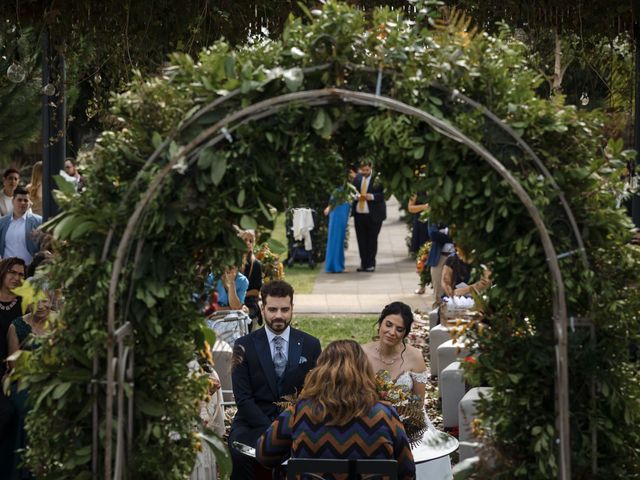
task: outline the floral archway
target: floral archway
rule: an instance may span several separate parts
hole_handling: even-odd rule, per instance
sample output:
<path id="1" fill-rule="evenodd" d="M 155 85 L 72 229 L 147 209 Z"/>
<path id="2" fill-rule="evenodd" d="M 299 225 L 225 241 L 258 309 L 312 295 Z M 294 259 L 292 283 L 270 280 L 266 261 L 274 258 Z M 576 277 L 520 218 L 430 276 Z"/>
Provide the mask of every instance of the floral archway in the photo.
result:
<path id="1" fill-rule="evenodd" d="M 72 478 L 90 470 L 109 473 L 110 467 L 86 445 L 100 445 L 115 459 L 114 445 L 124 448 L 125 428 L 111 423 L 114 396 L 105 394 L 126 358 L 114 352 L 117 343 L 136 352 L 132 380 L 117 392 L 123 405 L 132 398 L 130 455 L 117 467 L 135 477 L 180 478 L 190 471 L 198 439 L 193 435 L 194 403 L 203 396 L 204 381 L 188 376 L 186 366 L 203 334 L 203 323 L 189 298 L 198 287 L 193 266 L 231 264 L 243 248 L 230 226 L 251 227 L 273 221 L 270 207 L 278 208 L 321 178 L 337 179 L 345 162 L 364 155 L 371 157 L 392 192 L 402 196 L 417 190 L 430 192 L 433 217 L 457 225 L 458 236 L 475 247 L 477 260 L 492 263 L 495 284 L 484 305 L 489 328 L 468 331 L 482 353 L 472 375 L 494 387 L 494 394 L 481 405 L 481 418 L 491 441 L 494 478 L 547 478 L 565 474 L 569 463 L 578 479 L 596 470 L 620 472 L 637 472 L 640 435 L 631 428 L 639 417 L 637 375 L 624 353 L 629 336 L 636 334 L 640 299 L 630 287 L 637 279 L 638 250 L 626 245 L 630 225 L 614 203 L 625 153 L 619 141 L 602 144 L 598 115 L 581 113 L 557 100 L 545 101 L 534 95 L 539 78 L 527 67 L 525 47 L 504 33 L 497 38 L 460 29 L 459 22 L 439 23 L 430 3 L 418 4 L 414 18 L 382 8 L 368 20 L 363 13 L 337 2 L 327 2 L 321 10 L 308 12 L 308 19 L 291 19 L 280 41 L 257 40 L 234 50 L 222 41 L 202 52 L 198 60 L 175 53 L 160 77 L 134 80 L 128 91 L 113 98 L 113 130 L 104 133 L 86 160 L 93 184 L 86 194 L 60 193 L 64 213 L 48 224 L 60 242 L 60 255 L 50 270 L 51 282 L 65 290 L 66 303 L 48 347 L 34 352 L 22 378 L 38 400 L 27 422 L 32 446 L 27 455 L 31 466 L 47 465 L 41 477 Z M 558 459 L 555 438 L 570 438 L 556 428 L 554 374 L 557 359 L 553 349 L 566 340 L 568 352 L 569 389 L 567 398 L 572 416 L 562 428 L 570 429 L 572 443 Z M 563 314 L 592 326 L 570 329 L 552 317 Z M 93 406 L 99 407 L 98 428 L 94 428 Z M 593 444 L 592 435 L 616 442 Z M 631 427 L 620 431 L 620 418 Z M 406 111 L 391 108 L 394 100 Z"/>

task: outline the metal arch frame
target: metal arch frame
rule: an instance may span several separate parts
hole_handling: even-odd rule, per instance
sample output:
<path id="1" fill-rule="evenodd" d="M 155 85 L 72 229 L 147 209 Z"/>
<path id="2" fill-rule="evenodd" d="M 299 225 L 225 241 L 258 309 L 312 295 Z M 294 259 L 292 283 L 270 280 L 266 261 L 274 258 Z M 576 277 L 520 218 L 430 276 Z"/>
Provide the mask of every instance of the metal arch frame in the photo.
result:
<path id="1" fill-rule="evenodd" d="M 483 146 L 475 142 L 451 125 L 421 110 L 391 98 L 367 93 L 334 88 L 291 93 L 269 98 L 238 110 L 227 116 L 202 132 L 165 165 L 156 175 L 130 217 L 119 244 L 114 261 L 108 296 L 107 382 L 105 448 L 105 479 L 111 479 L 114 373 L 111 363 L 114 357 L 117 287 L 135 231 L 146 208 L 166 177 L 181 160 L 194 160 L 194 156 L 203 146 L 213 146 L 221 141 L 236 122 L 242 124 L 272 115 L 291 103 L 303 103 L 309 106 L 317 106 L 331 103 L 344 102 L 362 106 L 380 107 L 414 117 L 426 123 L 441 134 L 467 146 L 490 165 L 510 186 L 527 210 L 536 227 L 544 249 L 547 263 L 554 285 L 553 309 L 556 367 L 555 385 L 556 389 L 556 425 L 559 436 L 559 479 L 566 480 L 571 478 L 570 456 L 569 393 L 567 336 L 568 319 L 565 290 L 556 251 L 540 213 L 518 180 Z M 154 157 L 169 144 L 167 140 L 153 153 Z M 106 255 L 111 238 L 111 234 L 104 245 Z"/>

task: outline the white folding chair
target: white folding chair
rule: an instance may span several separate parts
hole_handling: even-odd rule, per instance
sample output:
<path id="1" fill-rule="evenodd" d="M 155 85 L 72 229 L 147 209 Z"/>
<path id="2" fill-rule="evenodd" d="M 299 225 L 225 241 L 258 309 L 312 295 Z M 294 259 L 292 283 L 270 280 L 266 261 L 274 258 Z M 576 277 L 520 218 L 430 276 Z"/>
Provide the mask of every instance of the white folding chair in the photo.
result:
<path id="1" fill-rule="evenodd" d="M 249 326 L 253 320 L 242 310 L 224 310 L 222 311 L 216 311 L 207 318 L 207 325 L 216 333 L 216 337 L 228 343 L 233 348 L 236 340 L 241 337 L 249 333 Z"/>

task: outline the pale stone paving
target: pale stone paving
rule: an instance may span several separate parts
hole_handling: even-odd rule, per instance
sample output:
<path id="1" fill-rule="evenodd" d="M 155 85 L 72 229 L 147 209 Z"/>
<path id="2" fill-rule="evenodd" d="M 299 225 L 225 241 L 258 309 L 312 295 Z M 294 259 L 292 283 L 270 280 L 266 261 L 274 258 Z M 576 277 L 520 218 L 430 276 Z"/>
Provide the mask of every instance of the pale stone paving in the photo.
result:
<path id="1" fill-rule="evenodd" d="M 356 272 L 359 262 L 358 248 L 352 217 L 349 222 L 349 247 L 345 254 L 348 272 L 339 274 L 320 272 L 317 277 L 312 294 L 295 294 L 295 313 L 302 314 L 379 313 L 386 304 L 398 300 L 426 313 L 433 301 L 433 294 L 429 286 L 425 295 L 413 294 L 418 285 L 418 279 L 413 258 L 409 256 L 406 239 L 409 234 L 405 222 L 401 221 L 398 201 L 393 197 L 387 201 L 387 219 L 383 224 L 379 239 L 376 271 L 372 273 Z M 319 264 L 316 268 L 323 268 Z"/>

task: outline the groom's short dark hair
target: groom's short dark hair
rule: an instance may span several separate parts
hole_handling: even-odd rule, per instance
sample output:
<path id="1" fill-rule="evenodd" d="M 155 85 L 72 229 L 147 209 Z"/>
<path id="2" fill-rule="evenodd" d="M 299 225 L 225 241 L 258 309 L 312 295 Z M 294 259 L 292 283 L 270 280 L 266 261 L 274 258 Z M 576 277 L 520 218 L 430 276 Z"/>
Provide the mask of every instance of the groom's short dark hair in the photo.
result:
<path id="1" fill-rule="evenodd" d="M 294 289 L 290 284 L 285 281 L 281 280 L 273 280 L 263 285 L 261 289 L 261 297 L 263 305 L 266 304 L 266 300 L 267 296 L 278 297 L 282 298 L 285 297 L 290 297 L 291 303 L 293 304 Z"/>

